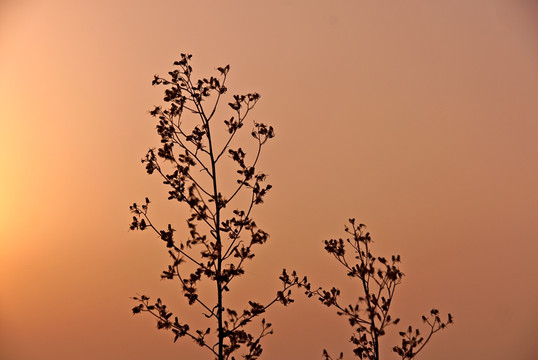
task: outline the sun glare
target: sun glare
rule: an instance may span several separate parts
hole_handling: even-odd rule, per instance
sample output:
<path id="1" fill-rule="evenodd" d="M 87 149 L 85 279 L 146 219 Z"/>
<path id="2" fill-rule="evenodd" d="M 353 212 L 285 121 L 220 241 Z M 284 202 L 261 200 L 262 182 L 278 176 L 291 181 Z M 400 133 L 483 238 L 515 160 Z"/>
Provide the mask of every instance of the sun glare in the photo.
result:
<path id="1" fill-rule="evenodd" d="M 6 194 L 7 190 L 5 184 L 0 183 L 0 244 L 4 242 L 4 237 L 9 221 L 9 205 L 8 195 Z"/>

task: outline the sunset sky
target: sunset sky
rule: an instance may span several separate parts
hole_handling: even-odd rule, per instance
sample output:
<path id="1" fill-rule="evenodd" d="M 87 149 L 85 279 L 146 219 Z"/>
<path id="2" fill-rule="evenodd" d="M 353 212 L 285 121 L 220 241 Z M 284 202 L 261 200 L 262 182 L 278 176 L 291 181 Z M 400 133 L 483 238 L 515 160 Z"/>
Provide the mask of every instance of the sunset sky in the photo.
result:
<path id="1" fill-rule="evenodd" d="M 157 177 L 147 175 L 140 161 L 148 148 L 158 146 L 155 123 L 147 112 L 162 102 L 162 88 L 150 86 L 154 74 L 166 75 L 181 52 L 192 53 L 195 77 L 215 76 L 217 66 L 231 65 L 228 81 L 229 95 L 256 91 L 262 96 L 250 119 L 274 125 L 277 136 L 262 153 L 261 166 L 273 188 L 255 215 L 256 222 L 271 235 L 268 243 L 259 249 L 234 289 L 237 298 L 267 300 L 279 289 L 278 277 L 283 267 L 307 274 L 314 285 L 340 287 L 346 299 L 353 299 L 359 288 L 324 250 L 322 240 L 342 236 L 347 218 L 356 217 L 373 235 L 376 255 L 400 254 L 405 278 L 396 295 L 393 314 L 403 319 L 381 342 L 385 359 L 396 359 L 390 350 L 407 324 L 421 325 L 420 316 L 434 307 L 455 316 L 455 325 L 436 335 L 418 359 L 534 360 L 538 358 L 538 22 L 538 4 L 535 0 L 355 1 L 164 1 L 0 0 L 0 358 L 4 360 L 210 359 L 209 354 L 188 340 L 174 342 L 171 334 L 157 330 L 150 316 L 132 316 L 133 297 L 141 293 L 162 298 L 180 316 L 196 321 L 200 309 L 188 306 L 176 285 L 159 279 L 169 260 L 163 243 L 148 232 L 129 232 L 129 205 L 148 196 L 162 225 L 171 222 L 180 234 L 187 235 L 187 208 L 167 202 L 167 190 Z M 296 291 L 294 305 L 272 307 L 265 317 L 273 323 L 275 334 L 265 339 L 263 359 L 320 359 L 323 348 L 352 360 L 349 324 L 328 308 Z"/>

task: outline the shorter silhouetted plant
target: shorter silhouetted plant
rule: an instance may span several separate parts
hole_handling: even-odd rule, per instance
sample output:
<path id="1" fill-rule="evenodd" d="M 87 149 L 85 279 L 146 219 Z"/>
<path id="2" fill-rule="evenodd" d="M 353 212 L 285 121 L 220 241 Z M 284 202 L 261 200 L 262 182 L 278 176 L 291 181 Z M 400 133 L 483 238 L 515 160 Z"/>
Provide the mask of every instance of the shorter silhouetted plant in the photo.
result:
<path id="1" fill-rule="evenodd" d="M 401 284 L 404 275 L 399 268 L 400 255 L 393 255 L 390 260 L 372 255 L 371 250 L 372 241 L 370 233 L 366 232 L 364 224 L 356 225 L 355 219 L 350 219 L 350 227 L 346 226 L 345 230 L 351 237 L 345 240 L 341 239 L 333 239 L 324 241 L 326 251 L 333 256 L 346 270 L 349 277 L 359 279 L 361 290 L 357 304 L 347 305 L 341 304 L 339 300 L 340 290 L 334 287 L 329 290 L 320 289 L 312 290 L 309 283 L 305 285 L 307 297 L 317 297 L 320 302 L 329 307 L 336 307 L 338 315 L 345 316 L 354 329 L 354 333 L 350 340 L 354 346 L 353 354 L 360 359 L 379 360 L 380 339 L 386 332 L 387 326 L 399 324 L 400 319 L 394 318 L 389 314 L 397 286 Z M 428 325 L 427 335 L 423 336 L 418 328 L 408 327 L 406 331 L 398 332 L 402 339 L 401 344 L 393 347 L 393 351 L 403 359 L 413 359 L 425 346 L 434 334 L 448 325 L 453 323 L 453 317 L 449 313 L 446 321 L 442 321 L 438 309 L 432 309 L 428 315 L 422 316 L 422 320 Z M 334 360 L 325 349 L 323 353 L 324 360 Z M 339 354 L 338 360 L 343 359 L 343 353 Z M 352 255 L 349 254 L 350 246 Z"/>

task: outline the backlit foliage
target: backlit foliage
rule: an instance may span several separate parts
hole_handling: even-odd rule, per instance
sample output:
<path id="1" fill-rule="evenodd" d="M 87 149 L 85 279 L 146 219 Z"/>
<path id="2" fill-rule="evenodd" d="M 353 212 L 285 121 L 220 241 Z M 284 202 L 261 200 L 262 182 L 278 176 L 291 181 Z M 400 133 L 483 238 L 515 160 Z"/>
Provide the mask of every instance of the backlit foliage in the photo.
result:
<path id="1" fill-rule="evenodd" d="M 334 287 L 329 290 L 319 288 L 315 290 L 310 290 L 310 283 L 306 287 L 306 296 L 315 297 L 324 305 L 336 308 L 338 315 L 346 317 L 354 331 L 350 340 L 354 346 L 354 355 L 360 359 L 369 360 L 379 360 L 380 338 L 386 334 L 387 327 L 398 324 L 400 320 L 391 316 L 390 311 L 396 289 L 401 283 L 404 274 L 399 270 L 400 256 L 395 254 L 389 259 L 374 256 L 371 251 L 372 240 L 369 232 L 365 232 L 365 224 L 356 224 L 355 219 L 349 219 L 350 226 L 345 228 L 346 233 L 351 236 L 345 240 L 341 239 L 333 239 L 324 241 L 326 251 L 334 257 L 345 269 L 349 277 L 358 280 L 360 292 L 357 303 L 349 305 L 345 305 L 340 302 L 340 290 Z M 393 347 L 393 351 L 403 359 L 413 359 L 424 347 L 430 340 L 432 335 L 453 322 L 453 317 L 449 313 L 447 321 L 442 321 L 438 310 L 432 309 L 429 315 L 421 317 L 428 327 L 426 337 L 422 336 L 420 330 L 409 326 L 406 330 L 399 333 L 402 338 L 401 345 Z M 334 360 L 325 349 L 323 355 L 324 360 Z M 336 359 L 343 359 L 342 353 Z"/>
<path id="2" fill-rule="evenodd" d="M 146 312 L 156 318 L 157 328 L 170 331 L 176 340 L 186 336 L 211 353 L 218 360 L 233 359 L 240 354 L 246 360 L 256 360 L 262 352 L 261 339 L 272 332 L 271 324 L 262 317 L 256 329 L 245 325 L 262 316 L 271 305 L 278 302 L 286 305 L 293 301 L 290 296 L 290 287 L 303 285 L 306 280 L 299 280 L 295 274 L 289 275 L 284 271 L 281 277 L 282 287 L 271 300 L 263 304 L 246 298 L 245 307 L 239 310 L 230 308 L 225 301 L 226 292 L 232 291 L 232 281 L 245 273 L 245 262 L 254 257 L 254 248 L 265 243 L 269 235 L 256 224 L 252 217 L 253 208 L 262 203 L 272 185 L 266 184 L 267 176 L 256 168 L 263 146 L 275 136 L 274 127 L 261 123 L 253 123 L 251 133 L 256 149 L 253 157 L 248 158 L 243 147 L 234 146 L 235 135 L 245 127 L 245 120 L 260 98 L 260 94 L 233 95 L 227 105 L 232 115 L 215 124 L 217 111 L 227 91 L 225 84 L 230 69 L 229 65 L 217 68 L 218 76 L 196 80 L 192 76 L 191 55 L 182 54 L 167 78 L 155 76 L 152 84 L 165 86 L 164 106 L 157 106 L 150 113 L 157 121 L 157 131 L 161 139 L 160 148 L 150 148 L 142 161 L 148 174 L 158 174 L 168 188 L 169 200 L 185 204 L 190 210 L 190 217 L 186 220 L 189 236 L 183 240 L 178 240 L 173 226 L 169 224 L 161 229 L 149 215 L 150 201 L 147 197 L 142 204 L 135 203 L 130 207 L 133 217 L 130 229 L 135 230 L 151 230 L 162 240 L 168 251 L 171 261 L 160 277 L 178 282 L 189 305 L 198 307 L 206 318 L 214 320 L 212 327 L 200 329 L 181 321 L 181 316 L 175 316 L 159 297 L 155 302 L 145 295 L 133 297 L 138 303 L 132 310 L 134 314 Z M 211 299 L 200 296 L 199 285 L 203 280 L 214 284 L 214 295 Z M 221 163 L 227 158 L 235 165 L 236 172 L 221 172 Z M 234 189 L 228 192 L 223 190 L 223 180 L 236 177 Z M 220 134 L 221 145 L 217 145 L 216 124 L 225 128 L 224 134 Z M 241 202 L 243 207 L 234 207 Z"/>

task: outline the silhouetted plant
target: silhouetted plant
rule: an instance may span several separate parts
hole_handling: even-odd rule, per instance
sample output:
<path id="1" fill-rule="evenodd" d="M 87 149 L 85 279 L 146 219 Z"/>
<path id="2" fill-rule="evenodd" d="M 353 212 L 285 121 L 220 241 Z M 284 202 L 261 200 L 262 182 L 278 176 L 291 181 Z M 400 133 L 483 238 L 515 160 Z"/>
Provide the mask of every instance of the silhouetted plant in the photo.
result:
<path id="1" fill-rule="evenodd" d="M 161 278 L 178 281 L 189 305 L 198 305 L 207 319 L 214 319 L 214 325 L 206 329 L 196 329 L 178 319 L 159 298 L 153 302 L 145 295 L 133 297 L 139 304 L 132 309 L 134 314 L 148 312 L 156 318 L 157 328 L 172 331 L 175 340 L 182 337 L 190 338 L 213 354 L 217 360 L 236 359 L 231 354 L 244 347 L 243 357 L 248 360 L 257 359 L 262 352 L 261 339 L 272 332 L 271 324 L 262 319 L 257 334 L 248 331 L 245 326 L 277 302 L 286 305 L 292 301 L 289 288 L 302 284 L 295 274 L 289 275 L 284 271 L 281 277 L 283 288 L 265 305 L 246 298 L 244 310 L 235 310 L 225 305 L 225 295 L 231 288 L 231 281 L 244 274 L 245 261 L 254 258 L 253 247 L 265 243 L 269 235 L 257 226 L 251 215 L 254 206 L 261 204 L 271 185 L 265 185 L 266 175 L 256 169 L 262 148 L 275 134 L 272 126 L 254 122 L 251 133 L 257 148 L 255 155 L 249 162 L 242 147 L 232 147 L 234 137 L 243 127 L 247 116 L 259 100 L 260 94 L 235 95 L 228 105 L 234 115 L 224 120 L 225 135 L 220 146 L 216 142 L 214 119 L 222 97 L 227 91 L 225 84 L 230 66 L 218 67 L 219 76 L 194 81 L 192 76 L 191 55 L 181 54 L 181 60 L 174 62 L 175 68 L 167 79 L 155 75 L 152 85 L 166 86 L 164 101 L 168 104 L 165 108 L 157 106 L 149 113 L 158 119 L 157 131 L 161 138 L 161 146 L 157 149 L 150 149 L 142 161 L 149 174 L 158 174 L 170 189 L 168 199 L 186 204 L 192 213 L 187 221 L 190 236 L 184 241 L 175 240 L 175 229 L 169 224 L 161 230 L 148 214 L 150 201 L 147 197 L 143 205 L 133 204 L 130 209 L 134 216 L 130 228 L 141 230 L 152 229 L 165 244 L 172 263 L 162 273 Z M 206 278 L 215 285 L 214 299 L 203 298 L 198 291 L 199 283 Z M 237 168 L 236 175 L 228 174 L 220 177 L 221 161 L 230 158 Z M 245 208 L 229 211 L 232 200 L 241 201 L 239 193 L 248 193 Z M 235 184 L 228 194 L 224 192 L 222 179 L 236 178 Z M 190 113 L 189 123 L 183 121 L 183 116 Z"/>
<path id="2" fill-rule="evenodd" d="M 365 232 L 365 224 L 356 225 L 355 219 L 349 219 L 351 227 L 346 226 L 345 231 L 352 237 L 345 240 L 341 239 L 333 239 L 324 241 L 326 251 L 334 257 L 347 271 L 347 276 L 358 279 L 360 283 L 361 293 L 356 304 L 350 305 L 344 305 L 339 302 L 340 290 L 334 287 L 329 290 L 321 289 L 311 290 L 309 283 L 306 287 L 306 296 L 311 297 L 317 297 L 320 302 L 329 307 L 336 307 L 338 315 L 346 317 L 355 331 L 350 340 L 354 346 L 354 354 L 360 359 L 379 360 L 380 338 L 386 333 L 386 329 L 389 325 L 398 324 L 400 320 L 391 316 L 390 311 L 396 288 L 401 282 L 404 275 L 399 269 L 400 255 L 392 256 L 390 260 L 372 255 L 371 250 L 372 239 L 369 232 Z M 427 336 L 422 336 L 419 329 L 415 329 L 411 326 L 399 333 L 402 338 L 401 346 L 393 346 L 393 350 L 403 359 L 413 359 L 424 347 L 430 340 L 432 335 L 453 322 L 452 314 L 448 314 L 448 318 L 444 323 L 441 319 L 438 310 L 432 309 L 428 316 L 422 316 L 422 320 L 428 325 Z M 323 353 L 324 360 L 333 360 L 325 349 Z M 349 255 L 347 247 L 351 247 L 353 255 Z M 343 359 L 342 352 L 337 359 Z"/>

